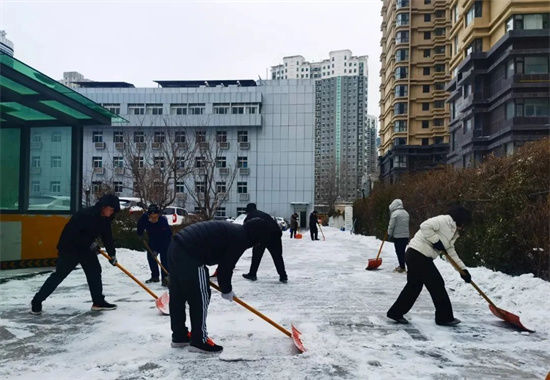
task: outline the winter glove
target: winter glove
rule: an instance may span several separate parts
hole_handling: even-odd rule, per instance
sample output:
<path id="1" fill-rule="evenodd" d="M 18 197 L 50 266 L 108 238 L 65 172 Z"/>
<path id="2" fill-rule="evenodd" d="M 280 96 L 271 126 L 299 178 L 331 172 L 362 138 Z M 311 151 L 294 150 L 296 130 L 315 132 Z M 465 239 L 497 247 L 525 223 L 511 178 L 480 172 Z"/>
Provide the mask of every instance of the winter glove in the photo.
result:
<path id="1" fill-rule="evenodd" d="M 99 254 L 99 251 L 100 247 L 98 243 L 94 241 L 90 246 L 89 249 L 89 251 L 95 254 Z"/>
<path id="2" fill-rule="evenodd" d="M 463 280 L 467 283 L 471 283 L 471 276 L 468 270 L 464 269 L 460 275 Z"/>
<path id="3" fill-rule="evenodd" d="M 118 262 L 115 254 L 111 254 L 113 255 L 110 255 L 110 257 L 109 261 L 111 265 L 116 266 Z"/>
<path id="4" fill-rule="evenodd" d="M 223 293 L 221 294 L 222 298 L 223 298 L 231 302 L 232 300 L 233 302 L 233 298 L 235 295 L 233 291 L 228 292 L 230 293 Z"/>
<path id="5" fill-rule="evenodd" d="M 442 240 L 438 240 L 437 242 L 432 245 L 434 249 L 441 251 L 445 250 L 445 248 L 442 242 L 440 241 Z"/>

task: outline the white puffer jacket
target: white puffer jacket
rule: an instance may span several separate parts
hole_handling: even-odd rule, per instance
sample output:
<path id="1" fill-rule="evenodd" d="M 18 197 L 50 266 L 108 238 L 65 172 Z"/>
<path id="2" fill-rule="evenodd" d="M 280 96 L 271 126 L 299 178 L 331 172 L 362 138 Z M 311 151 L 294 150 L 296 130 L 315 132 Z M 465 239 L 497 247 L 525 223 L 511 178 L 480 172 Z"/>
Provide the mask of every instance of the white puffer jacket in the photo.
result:
<path id="1" fill-rule="evenodd" d="M 466 269 L 466 266 L 458 256 L 454 246 L 455 242 L 459 236 L 456 224 L 450 215 L 439 215 L 423 222 L 420 226 L 420 228 L 409 243 L 408 247 L 415 249 L 424 255 L 431 258 L 437 258 L 441 252 L 433 248 L 432 244 L 433 244 L 440 240 L 451 258 L 459 265 L 461 269 Z"/>
<path id="2" fill-rule="evenodd" d="M 389 205 L 389 209 L 391 214 L 387 232 L 389 237 L 398 238 L 410 238 L 409 229 L 409 215 L 407 211 L 403 208 L 403 204 L 401 199 L 396 199 Z"/>

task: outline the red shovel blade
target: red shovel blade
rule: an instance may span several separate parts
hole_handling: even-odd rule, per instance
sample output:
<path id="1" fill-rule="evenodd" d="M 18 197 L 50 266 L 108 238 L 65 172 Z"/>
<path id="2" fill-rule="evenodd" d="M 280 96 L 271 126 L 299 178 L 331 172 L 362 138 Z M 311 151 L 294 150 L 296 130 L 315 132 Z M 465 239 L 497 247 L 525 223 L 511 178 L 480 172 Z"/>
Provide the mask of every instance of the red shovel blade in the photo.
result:
<path id="1" fill-rule="evenodd" d="M 291 331 L 293 341 L 298 350 L 303 353 L 304 352 L 306 351 L 305 347 L 304 347 L 300 337 L 301 333 L 298 329 L 296 329 L 294 325 L 291 325 L 291 327 L 292 333 Z"/>
<path id="2" fill-rule="evenodd" d="M 522 331 L 525 331 L 533 333 L 536 331 L 532 330 L 531 330 L 522 325 L 518 316 L 505 310 L 499 308 L 492 305 L 488 305 L 492 313 L 497 317 L 509 323 L 518 328 Z"/>
<path id="3" fill-rule="evenodd" d="M 169 294 L 168 292 L 164 292 L 160 297 L 155 300 L 156 306 L 161 313 L 166 315 L 170 315 L 169 308 Z"/>
<path id="4" fill-rule="evenodd" d="M 378 268 L 382 263 L 382 259 L 380 258 L 376 259 L 370 259 L 368 260 L 368 264 L 366 270 L 372 270 Z"/>

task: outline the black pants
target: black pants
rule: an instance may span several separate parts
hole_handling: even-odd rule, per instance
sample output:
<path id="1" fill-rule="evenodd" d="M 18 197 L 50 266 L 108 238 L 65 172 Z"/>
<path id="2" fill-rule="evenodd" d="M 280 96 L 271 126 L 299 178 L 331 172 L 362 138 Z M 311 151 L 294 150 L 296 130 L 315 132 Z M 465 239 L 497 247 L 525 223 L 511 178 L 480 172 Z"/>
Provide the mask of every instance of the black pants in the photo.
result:
<path id="1" fill-rule="evenodd" d="M 310 235 L 312 240 L 319 240 L 318 237 L 318 232 L 317 228 L 313 229 L 315 228 L 310 228 Z"/>
<path id="2" fill-rule="evenodd" d="M 150 271 L 151 269 L 151 277 L 154 278 L 159 278 L 159 266 L 156 260 L 152 256 L 149 252 L 146 253 Z M 169 272 L 167 260 L 167 248 L 163 250 L 153 251 L 159 253 L 161 263 L 167 270 Z M 166 275 L 163 270 L 162 273 L 162 277 L 163 279 L 167 276 Z"/>
<path id="3" fill-rule="evenodd" d="M 295 238 L 296 233 L 296 229 L 290 228 L 290 238 Z"/>
<path id="4" fill-rule="evenodd" d="M 209 284 L 209 270 L 205 265 L 201 265 L 197 259 L 182 251 L 177 244 L 171 244 L 169 250 L 177 249 L 179 263 L 177 269 L 173 268 L 170 279 L 170 299 L 169 303 L 172 334 L 172 341 L 176 342 L 180 342 L 187 336 L 188 330 L 186 324 L 186 304 L 189 304 L 189 311 L 191 323 L 192 341 L 194 344 L 207 342 L 208 334 L 206 324 L 207 312 L 211 296 L 211 292 Z M 175 253 L 168 253 L 171 255 Z"/>
<path id="5" fill-rule="evenodd" d="M 405 249 L 410 239 L 406 238 L 395 238 L 394 241 L 394 245 L 399 264 L 401 268 L 405 269 Z"/>
<path id="6" fill-rule="evenodd" d="M 424 284 L 429 292 L 433 301 L 436 310 L 435 315 L 435 320 L 440 323 L 452 321 L 454 318 L 450 300 L 444 286 L 444 282 L 432 259 L 425 256 L 416 250 L 409 248 L 406 252 L 406 263 L 408 267 L 407 278 L 407 282 L 396 301 L 389 310 L 387 314 L 397 317 L 401 317 L 411 309 L 422 290 Z"/>
<path id="7" fill-rule="evenodd" d="M 267 248 L 271 255 L 277 271 L 281 279 L 287 279 L 287 275 L 285 269 L 285 267 L 282 255 L 282 244 L 280 238 L 276 238 L 271 241 L 267 246 Z M 266 246 L 261 245 L 257 245 L 253 247 L 252 258 L 249 274 L 256 275 L 264 252 L 266 248 Z"/>
<path id="8" fill-rule="evenodd" d="M 50 275 L 46 280 L 39 291 L 35 295 L 33 299 L 36 302 L 43 302 L 57 287 L 77 265 L 80 263 L 86 276 L 93 303 L 100 303 L 104 301 L 104 297 L 102 291 L 101 266 L 98 259 L 97 254 L 90 252 L 80 253 L 70 252 L 59 252 L 55 272 Z"/>

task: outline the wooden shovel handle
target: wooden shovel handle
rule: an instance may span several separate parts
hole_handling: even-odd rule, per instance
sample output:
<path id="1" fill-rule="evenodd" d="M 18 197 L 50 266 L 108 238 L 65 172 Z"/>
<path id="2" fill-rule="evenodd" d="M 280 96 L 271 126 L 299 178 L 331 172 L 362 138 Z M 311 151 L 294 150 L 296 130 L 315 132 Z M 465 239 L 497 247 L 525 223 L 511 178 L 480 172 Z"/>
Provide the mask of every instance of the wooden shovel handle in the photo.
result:
<path id="1" fill-rule="evenodd" d="M 291 332 L 286 329 L 275 322 L 263 314 L 247 304 L 238 298 L 239 297 L 233 296 L 233 300 L 250 311 L 266 321 L 279 330 L 285 334 L 290 337 L 292 337 L 292 336 Z M 211 287 L 221 292 L 221 290 L 218 285 L 217 285 L 211 281 L 209 281 Z"/>
<path id="2" fill-rule="evenodd" d="M 376 257 L 376 260 L 378 260 L 381 253 L 382 249 L 383 246 L 385 241 L 386 241 L 388 237 L 388 233 L 386 232 L 384 236 L 383 240 L 380 246 L 378 253 Z"/>
<path id="3" fill-rule="evenodd" d="M 134 276 L 131 273 L 118 263 L 117 262 L 116 266 L 127 275 L 131 278 L 139 285 L 151 295 L 154 299 L 158 299 L 158 296 L 154 293 L 146 286 L 139 280 Z M 102 250 L 99 250 L 99 253 L 109 260 L 112 258 L 106 253 Z"/>
<path id="4" fill-rule="evenodd" d="M 450 256 L 446 251 L 447 250 L 443 250 L 443 254 L 456 270 L 463 276 L 464 272 L 458 265 Z M 492 306 L 498 309 L 498 308 L 489 298 L 472 280 L 471 284 L 486 301 Z"/>
<path id="5" fill-rule="evenodd" d="M 145 239 L 142 239 L 143 242 L 148 252 L 155 260 L 161 268 L 166 275 L 170 275 L 169 274 L 167 270 L 162 264 L 159 260 L 157 256 L 155 255 Z"/>

